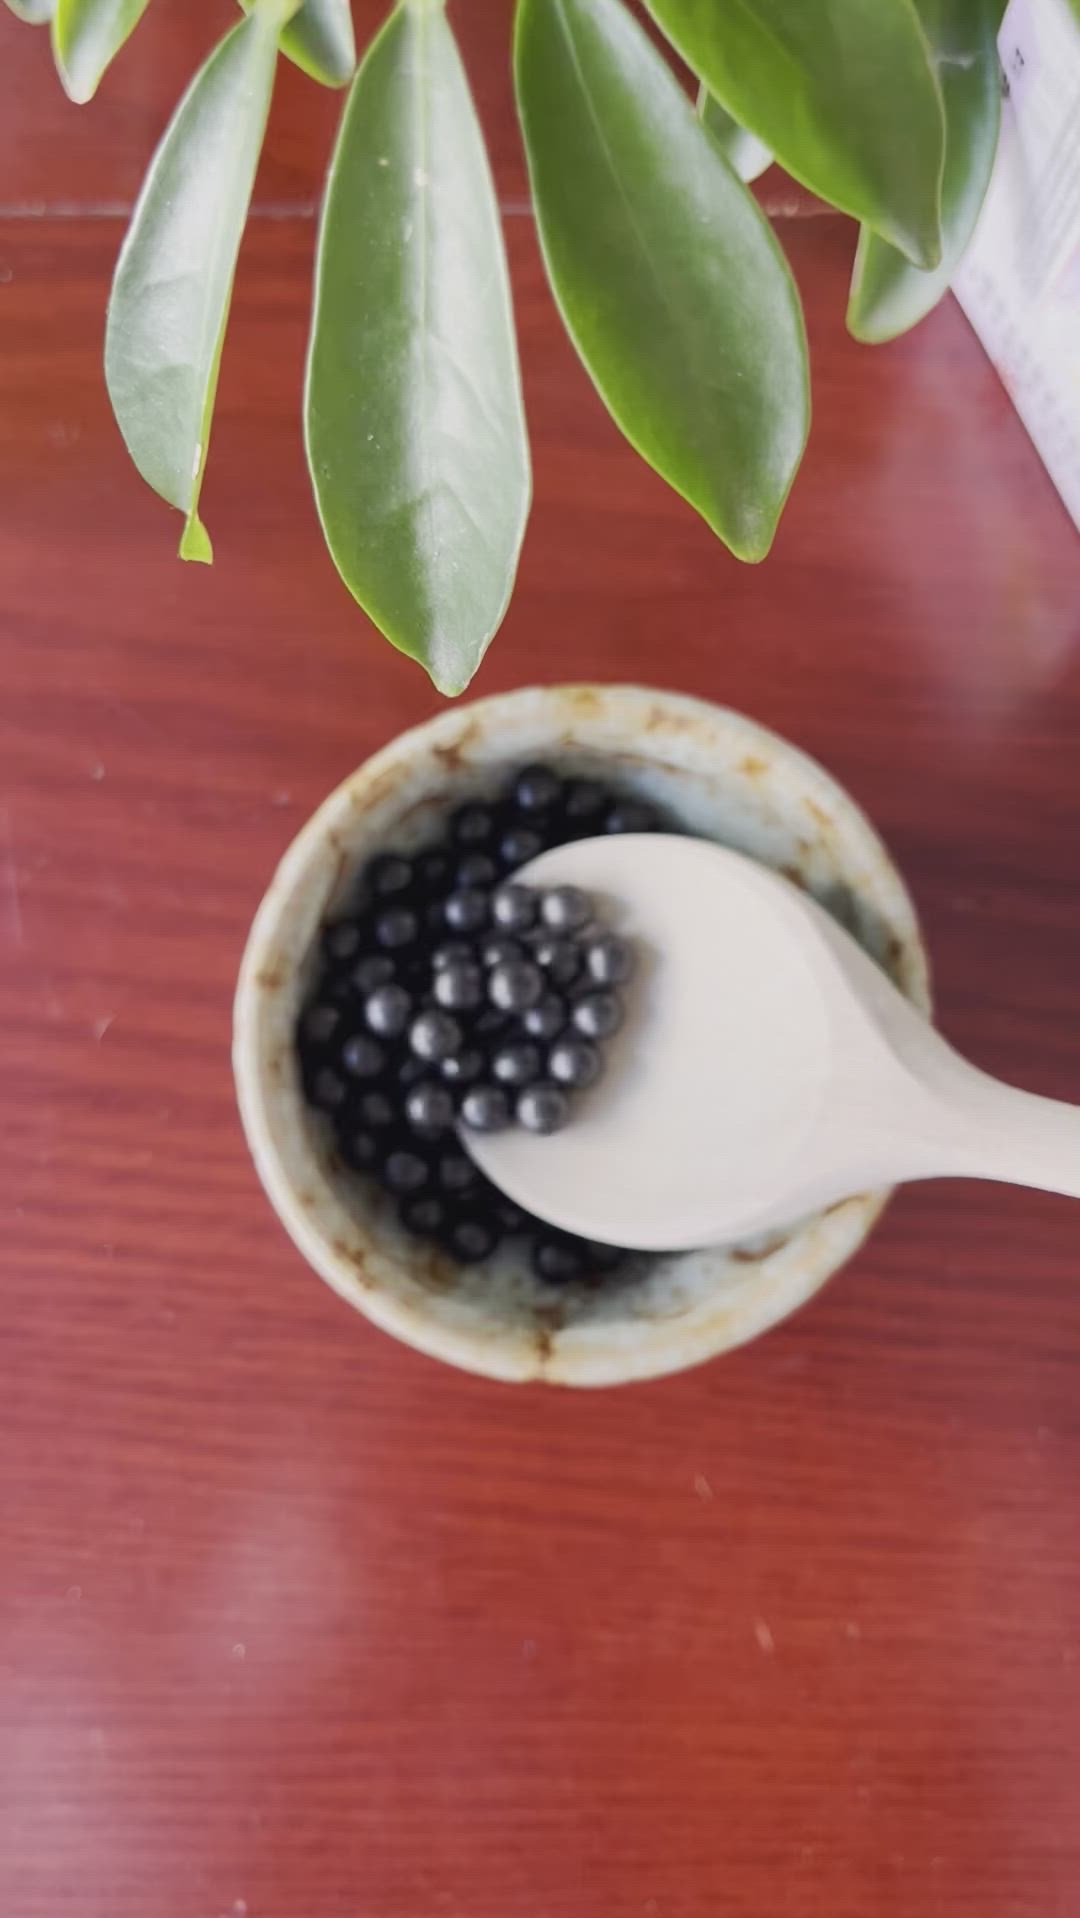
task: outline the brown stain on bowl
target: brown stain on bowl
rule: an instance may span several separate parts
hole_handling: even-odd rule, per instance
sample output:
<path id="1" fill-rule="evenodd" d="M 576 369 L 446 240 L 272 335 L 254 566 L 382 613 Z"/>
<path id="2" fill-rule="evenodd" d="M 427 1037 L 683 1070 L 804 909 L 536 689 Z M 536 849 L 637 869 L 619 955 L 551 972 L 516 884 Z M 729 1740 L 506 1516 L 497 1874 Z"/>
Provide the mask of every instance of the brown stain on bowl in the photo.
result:
<path id="1" fill-rule="evenodd" d="M 338 830 L 331 828 L 327 833 L 326 840 L 327 846 L 333 858 L 333 869 L 326 895 L 332 906 L 339 893 L 348 863 L 349 856 L 345 842 Z"/>
<path id="2" fill-rule="evenodd" d="M 738 762 L 735 771 L 754 781 L 763 780 L 771 770 L 767 761 L 755 755 L 747 755 Z"/>
<path id="3" fill-rule="evenodd" d="M 835 822 L 831 814 L 809 795 L 803 798 L 804 807 L 820 828 L 823 834 L 832 835 L 835 831 Z"/>
<path id="4" fill-rule="evenodd" d="M 349 791 L 349 803 L 354 809 L 366 812 L 376 809 L 392 798 L 402 786 L 407 785 L 412 775 L 412 769 L 408 764 L 400 765 L 386 766 L 381 772 L 369 777 L 361 776 Z"/>
<path id="5" fill-rule="evenodd" d="M 433 1248 L 418 1243 L 411 1250 L 408 1266 L 409 1276 L 424 1289 L 435 1292 L 446 1292 L 457 1282 L 458 1268 L 452 1266 L 448 1258 Z"/>
<path id="6" fill-rule="evenodd" d="M 661 705 L 653 705 L 646 716 L 643 729 L 648 736 L 661 734 L 671 737 L 695 736 L 702 733 L 701 720 L 696 714 L 667 710 Z"/>
<path id="7" fill-rule="evenodd" d="M 432 756 L 442 772 L 451 777 L 461 772 L 467 762 L 460 742 L 447 745 L 435 745 L 432 749 Z"/>
<path id="8" fill-rule="evenodd" d="M 565 1307 L 553 1304 L 549 1306 L 538 1306 L 534 1313 L 534 1340 L 540 1371 L 544 1370 L 553 1357 L 556 1336 L 565 1326 Z"/>
<path id="9" fill-rule="evenodd" d="M 256 975 L 256 984 L 261 990 L 272 993 L 281 990 L 286 981 L 287 972 L 282 960 L 276 959 L 260 968 Z"/>
<path id="10" fill-rule="evenodd" d="M 821 1217 L 827 1217 L 842 1213 L 847 1207 L 862 1205 L 862 1195 L 852 1195 L 833 1202 L 821 1209 Z"/>
<path id="11" fill-rule="evenodd" d="M 736 1246 L 729 1251 L 728 1256 L 733 1263 L 744 1265 L 758 1265 L 773 1256 L 788 1244 L 792 1234 L 784 1232 L 776 1235 L 764 1244 L 753 1249 L 748 1247 Z"/>
<path id="12" fill-rule="evenodd" d="M 483 739 L 483 727 L 475 720 L 470 720 L 463 728 L 457 738 L 447 743 L 435 743 L 431 748 L 431 757 L 445 773 L 451 776 L 461 773 L 471 764 L 471 749 Z"/>
<path id="13" fill-rule="evenodd" d="M 568 710 L 572 717 L 580 719 L 590 719 L 603 716 L 606 702 L 603 691 L 587 687 L 566 688 L 561 694 L 559 704 Z"/>
<path id="14" fill-rule="evenodd" d="M 361 1286 L 367 1290 L 376 1289 L 377 1281 L 368 1268 L 366 1255 L 362 1247 L 355 1245 L 340 1237 L 335 1237 L 331 1242 L 331 1251 L 340 1259 L 352 1267 Z"/>

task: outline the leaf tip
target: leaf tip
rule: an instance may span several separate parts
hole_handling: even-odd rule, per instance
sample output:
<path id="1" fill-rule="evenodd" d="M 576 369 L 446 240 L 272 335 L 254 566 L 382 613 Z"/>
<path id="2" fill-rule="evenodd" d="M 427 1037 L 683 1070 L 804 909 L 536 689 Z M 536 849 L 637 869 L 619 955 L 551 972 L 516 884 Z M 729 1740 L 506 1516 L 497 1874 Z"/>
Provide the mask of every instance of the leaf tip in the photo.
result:
<path id="1" fill-rule="evenodd" d="M 737 560 L 748 565 L 758 565 L 768 556 L 773 544 L 787 494 L 771 514 L 756 514 L 744 517 L 742 524 L 734 525 L 729 518 L 720 519 L 709 515 L 703 515 L 712 532 Z"/>
<path id="2" fill-rule="evenodd" d="M 469 672 L 463 677 L 459 674 L 448 675 L 430 662 L 424 662 L 430 679 L 436 691 L 443 697 L 452 699 L 460 697 L 466 690 L 473 676 L 473 672 Z"/>
<path id="3" fill-rule="evenodd" d="M 742 563 L 753 566 L 760 565 L 767 557 L 773 544 L 775 528 L 770 528 L 764 536 L 736 544 L 731 544 L 730 549 L 735 557 Z"/>
<path id="4" fill-rule="evenodd" d="M 940 218 L 919 226 L 912 226 L 897 242 L 901 250 L 915 267 L 923 271 L 932 271 L 941 265 L 943 254 L 943 241 Z"/>
<path id="5" fill-rule="evenodd" d="M 905 322 L 891 310 L 888 298 L 883 299 L 880 284 L 877 289 L 877 297 L 864 272 L 864 248 L 861 240 L 845 315 L 846 330 L 857 343 L 864 346 L 877 346 L 888 343 L 905 330 Z"/>
<path id="6" fill-rule="evenodd" d="M 75 80 L 62 66 L 58 66 L 58 72 L 64 90 L 70 102 L 77 105 L 86 105 L 93 99 L 97 87 L 96 80 L 89 84 Z"/>
<path id="7" fill-rule="evenodd" d="M 875 325 L 871 316 L 863 314 L 853 302 L 848 308 L 846 316 L 846 327 L 849 334 L 858 344 L 865 346 L 876 346 L 886 343 L 896 335 L 885 326 Z"/>
<path id="8" fill-rule="evenodd" d="M 64 91 L 71 102 L 78 105 L 85 105 L 94 97 L 103 71 L 79 56 L 79 47 L 68 44 L 62 36 L 55 14 L 52 19 L 51 40 L 54 65 Z"/>
<path id="9" fill-rule="evenodd" d="M 204 525 L 196 512 L 192 511 L 185 523 L 178 551 L 182 559 L 205 564 L 213 564 L 213 550 L 211 541 Z"/>

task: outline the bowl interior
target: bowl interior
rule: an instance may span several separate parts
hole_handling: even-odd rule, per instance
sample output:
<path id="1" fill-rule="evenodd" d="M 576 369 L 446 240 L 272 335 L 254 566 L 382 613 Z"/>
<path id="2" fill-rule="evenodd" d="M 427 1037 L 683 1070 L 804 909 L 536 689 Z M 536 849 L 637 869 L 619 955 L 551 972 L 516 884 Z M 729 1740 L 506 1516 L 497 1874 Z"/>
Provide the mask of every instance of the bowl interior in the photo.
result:
<path id="1" fill-rule="evenodd" d="M 928 1009 L 926 968 L 910 900 L 881 843 L 853 802 L 813 761 L 741 716 L 689 700 L 630 688 L 560 688 L 528 691 L 450 711 L 369 760 L 312 818 L 283 861 L 253 927 L 238 990 L 235 1057 L 242 1116 L 262 1181 L 290 1234 L 323 1277 L 386 1329 L 431 1353 L 494 1377 L 599 1384 L 673 1370 L 743 1341 L 790 1311 L 818 1288 L 864 1237 L 884 1200 L 881 1194 L 855 1198 L 764 1240 L 636 1260 L 623 1275 L 556 1288 L 538 1281 L 511 1246 L 480 1267 L 465 1269 L 403 1234 L 387 1198 L 339 1162 L 328 1126 L 302 1099 L 294 1049 L 295 1019 L 312 983 L 320 927 L 345 908 L 360 867 L 378 850 L 414 851 L 436 836 L 447 808 L 471 797 L 495 797 L 511 768 L 541 756 L 569 774 L 593 775 L 659 803 L 684 830 L 722 842 L 765 863 L 811 891 L 921 1007 Z"/>

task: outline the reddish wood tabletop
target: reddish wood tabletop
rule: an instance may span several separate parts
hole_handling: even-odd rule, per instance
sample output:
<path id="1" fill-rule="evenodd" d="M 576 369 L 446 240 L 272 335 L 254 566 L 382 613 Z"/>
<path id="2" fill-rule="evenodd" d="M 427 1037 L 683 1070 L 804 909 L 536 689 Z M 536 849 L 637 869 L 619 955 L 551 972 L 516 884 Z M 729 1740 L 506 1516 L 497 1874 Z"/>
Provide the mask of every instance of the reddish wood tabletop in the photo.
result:
<path id="1" fill-rule="evenodd" d="M 127 206 L 171 102 L 228 6 L 155 7 L 87 110 L 62 101 L 42 35 L 0 16 L 0 894 L 3 1339 L 0 1602 L 0 1910 L 5 1918 L 895 1918 L 1077 1918 L 1080 1897 L 1080 1211 L 1053 1196 L 946 1184 L 905 1190 L 862 1255 L 806 1311 L 751 1348 L 668 1382 L 592 1395 L 495 1386 L 430 1363 L 370 1328 L 306 1270 L 264 1203 L 238 1131 L 228 1058 L 231 989 L 250 917 L 280 851 L 318 800 L 373 748 L 438 706 L 424 679 L 366 625 L 323 554 L 301 456 L 298 410 L 317 188 L 339 102 L 284 73 L 236 295 L 204 502 L 218 557 L 212 571 L 174 561 L 178 523 L 128 466 L 99 373 L 104 300 Z M 835 215 L 777 218 L 807 303 L 814 361 L 814 437 L 771 559 L 745 569 L 620 441 L 560 332 L 539 268 L 506 76 L 509 0 L 458 11 L 506 211 L 536 465 L 536 498 L 517 597 L 476 690 L 570 677 L 654 682 L 739 706 L 819 756 L 871 811 L 909 877 L 928 930 L 944 1030 L 979 1063 L 1043 1092 L 1080 1100 L 1080 543 L 982 351 L 951 302 L 900 344 L 861 350 L 841 326 L 854 230 Z"/>

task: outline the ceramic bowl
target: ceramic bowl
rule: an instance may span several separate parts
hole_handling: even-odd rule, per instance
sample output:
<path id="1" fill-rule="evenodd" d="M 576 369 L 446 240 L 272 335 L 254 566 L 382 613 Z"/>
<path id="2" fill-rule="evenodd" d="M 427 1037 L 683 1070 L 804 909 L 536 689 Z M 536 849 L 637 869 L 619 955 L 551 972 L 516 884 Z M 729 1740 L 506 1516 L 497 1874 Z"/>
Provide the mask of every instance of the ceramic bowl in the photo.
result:
<path id="1" fill-rule="evenodd" d="M 513 766 L 544 757 L 572 774 L 599 776 L 660 803 L 686 828 L 762 860 L 811 892 L 853 932 L 915 1004 L 929 1012 L 928 967 L 911 899 L 883 844 L 859 808 L 816 762 L 742 715 L 697 700 L 636 687 L 575 686 L 529 689 L 446 710 L 435 720 L 398 738 L 359 768 L 315 813 L 284 856 L 255 918 L 241 967 L 235 1010 L 234 1065 L 243 1127 L 266 1194 L 303 1257 L 341 1296 L 384 1330 L 450 1364 L 500 1380 L 596 1387 L 674 1372 L 748 1341 L 802 1305 L 861 1246 L 889 1195 L 880 1191 L 854 1197 L 763 1239 L 650 1258 L 632 1275 L 556 1289 L 537 1280 L 511 1250 L 468 1270 L 404 1236 L 386 1199 L 340 1165 L 326 1123 L 301 1097 L 294 1047 L 295 1021 L 312 979 L 320 928 L 341 910 L 358 869 L 379 849 L 413 850 L 433 835 L 447 806 L 494 793 Z"/>

